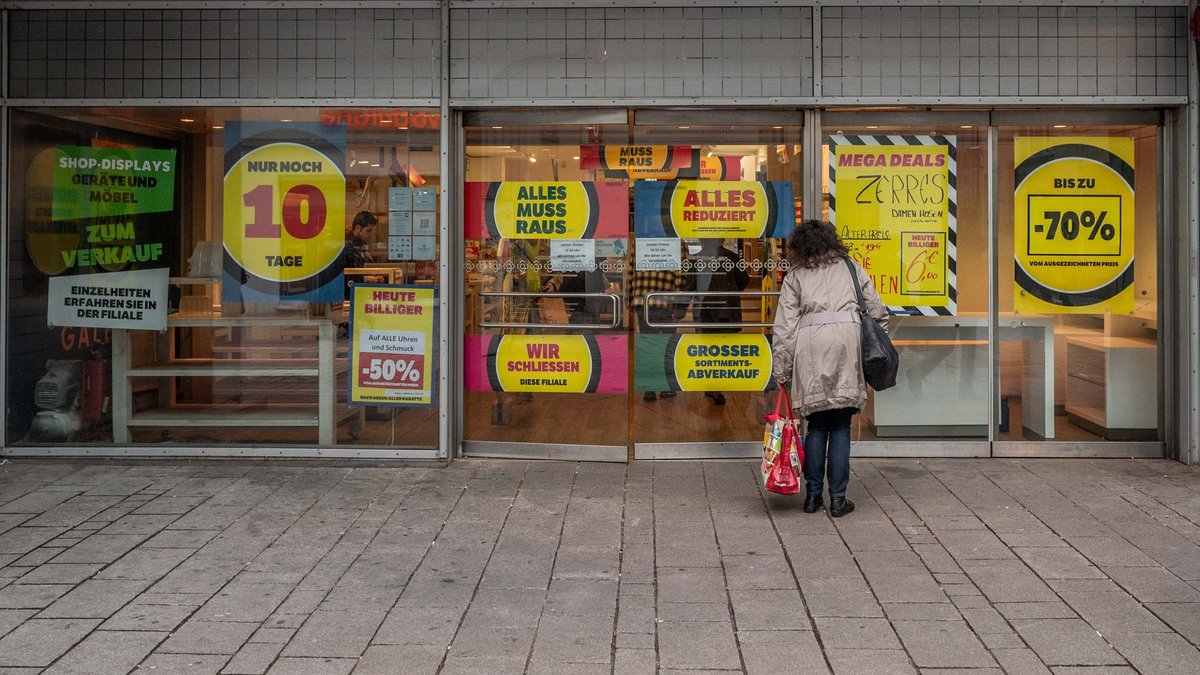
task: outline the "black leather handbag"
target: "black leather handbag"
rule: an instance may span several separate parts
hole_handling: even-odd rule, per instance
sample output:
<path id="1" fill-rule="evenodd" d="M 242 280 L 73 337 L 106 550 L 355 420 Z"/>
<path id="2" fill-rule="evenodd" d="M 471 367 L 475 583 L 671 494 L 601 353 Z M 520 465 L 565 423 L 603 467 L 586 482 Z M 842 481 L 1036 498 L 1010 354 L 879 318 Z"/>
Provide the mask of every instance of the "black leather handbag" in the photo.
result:
<path id="1" fill-rule="evenodd" d="M 895 386 L 899 363 L 898 354 L 887 333 L 868 313 L 854 264 L 849 257 L 845 257 L 844 261 L 851 275 L 861 318 L 861 359 L 865 382 L 878 392 Z"/>

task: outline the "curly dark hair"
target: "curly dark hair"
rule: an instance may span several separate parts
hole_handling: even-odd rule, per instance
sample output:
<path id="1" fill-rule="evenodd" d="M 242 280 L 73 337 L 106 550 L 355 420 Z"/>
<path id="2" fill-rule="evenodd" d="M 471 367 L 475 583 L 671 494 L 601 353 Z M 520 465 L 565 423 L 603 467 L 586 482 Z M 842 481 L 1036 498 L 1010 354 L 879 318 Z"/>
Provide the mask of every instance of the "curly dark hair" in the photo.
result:
<path id="1" fill-rule="evenodd" d="M 848 254 L 848 249 L 841 241 L 834 226 L 828 221 L 809 219 L 799 224 L 788 238 L 787 247 L 791 264 L 810 269 L 821 267 Z"/>

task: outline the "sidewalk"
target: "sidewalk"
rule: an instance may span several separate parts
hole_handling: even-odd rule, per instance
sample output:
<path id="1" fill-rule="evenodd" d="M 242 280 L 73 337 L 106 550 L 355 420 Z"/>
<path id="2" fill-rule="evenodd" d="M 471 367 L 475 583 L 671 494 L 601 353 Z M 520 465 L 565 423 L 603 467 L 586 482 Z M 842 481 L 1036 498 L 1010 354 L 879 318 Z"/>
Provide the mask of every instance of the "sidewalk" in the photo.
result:
<path id="1" fill-rule="evenodd" d="M 1200 469 L 1150 460 L 855 460 L 851 495 L 859 509 L 843 520 L 802 513 L 796 500 L 761 496 L 752 462 L 645 462 L 626 465 L 463 460 L 444 468 L 354 468 L 344 465 L 299 466 L 282 463 L 47 461 L 14 459 L 0 471 L 0 673 L 126 673 L 645 673 L 678 671 L 896 673 L 973 669 L 977 673 L 1200 673 Z"/>

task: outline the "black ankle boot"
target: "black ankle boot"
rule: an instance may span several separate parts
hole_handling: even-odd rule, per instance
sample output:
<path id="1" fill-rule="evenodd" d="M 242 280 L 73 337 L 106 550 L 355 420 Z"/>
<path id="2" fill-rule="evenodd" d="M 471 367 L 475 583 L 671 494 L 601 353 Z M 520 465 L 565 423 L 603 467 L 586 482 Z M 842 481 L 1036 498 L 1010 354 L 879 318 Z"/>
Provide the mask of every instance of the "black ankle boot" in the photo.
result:
<path id="1" fill-rule="evenodd" d="M 844 497 L 831 497 L 830 513 L 832 517 L 841 517 L 850 513 L 854 510 L 855 506 L 853 502 Z"/>
<path id="2" fill-rule="evenodd" d="M 814 513 L 822 507 L 823 502 L 821 494 L 807 494 L 804 502 L 803 509 L 805 513 Z"/>

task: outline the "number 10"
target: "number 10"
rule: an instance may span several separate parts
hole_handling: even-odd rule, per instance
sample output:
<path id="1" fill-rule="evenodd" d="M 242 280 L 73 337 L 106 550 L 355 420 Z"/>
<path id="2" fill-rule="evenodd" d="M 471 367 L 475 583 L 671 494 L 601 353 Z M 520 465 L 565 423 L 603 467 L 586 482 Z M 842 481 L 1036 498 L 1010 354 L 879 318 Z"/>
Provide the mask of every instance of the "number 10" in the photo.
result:
<path id="1" fill-rule="evenodd" d="M 282 206 L 282 226 L 294 239 L 310 239 L 318 235 L 324 228 L 327 217 L 327 205 L 323 192 L 315 186 L 306 184 L 293 186 L 283 197 Z M 245 224 L 245 237 L 250 238 L 273 238 L 277 239 L 281 237 L 281 224 L 271 222 L 274 203 L 274 189 L 272 185 L 262 184 L 243 194 L 243 204 L 254 209 L 254 222 Z M 308 205 L 308 220 L 302 220 L 302 206 L 306 201 Z"/>

